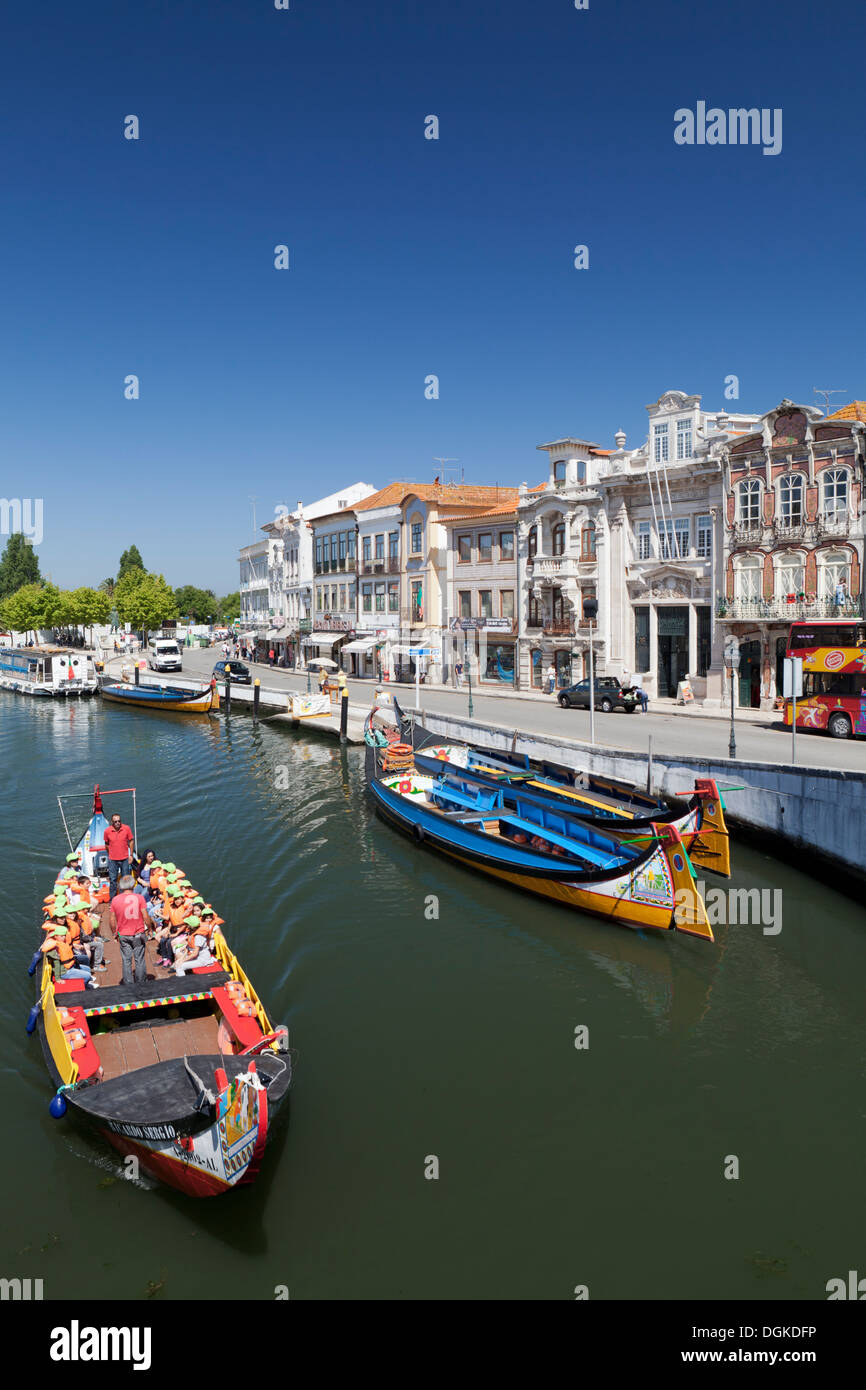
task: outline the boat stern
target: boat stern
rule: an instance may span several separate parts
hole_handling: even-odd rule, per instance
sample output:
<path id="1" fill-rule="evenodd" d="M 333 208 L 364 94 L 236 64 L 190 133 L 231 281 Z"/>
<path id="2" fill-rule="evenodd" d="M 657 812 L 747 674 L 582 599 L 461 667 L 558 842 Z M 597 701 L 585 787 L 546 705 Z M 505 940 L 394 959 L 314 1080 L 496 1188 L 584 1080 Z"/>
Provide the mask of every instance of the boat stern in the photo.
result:
<path id="1" fill-rule="evenodd" d="M 723 876 L 730 877 L 731 868 L 729 831 L 726 824 L 723 800 L 715 780 L 699 778 L 695 780 L 695 793 L 700 799 L 700 824 L 689 845 L 689 854 L 694 864 Z"/>

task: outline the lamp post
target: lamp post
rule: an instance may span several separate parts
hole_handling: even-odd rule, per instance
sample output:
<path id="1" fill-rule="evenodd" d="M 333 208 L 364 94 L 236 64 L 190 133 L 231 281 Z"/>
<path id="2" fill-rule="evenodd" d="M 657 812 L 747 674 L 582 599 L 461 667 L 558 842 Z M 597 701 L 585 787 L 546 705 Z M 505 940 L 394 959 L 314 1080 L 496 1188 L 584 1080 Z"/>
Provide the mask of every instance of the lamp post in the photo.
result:
<path id="1" fill-rule="evenodd" d="M 732 759 L 736 758 L 734 687 L 735 685 L 735 671 L 739 670 L 740 658 L 739 639 L 733 635 L 729 635 L 725 641 L 724 650 L 724 659 L 729 671 L 730 683 L 730 710 L 731 714 L 729 748 L 729 757 Z"/>
<path id="2" fill-rule="evenodd" d="M 590 740 L 593 745 L 595 741 L 595 728 L 594 717 L 595 713 L 594 690 L 593 628 L 598 612 L 598 601 L 594 598 L 585 598 L 583 602 L 583 613 L 589 624 L 589 671 L 590 693 Z"/>
<path id="3" fill-rule="evenodd" d="M 468 650 L 466 630 L 464 628 L 464 669 L 466 670 L 468 686 L 468 715 L 471 720 L 474 714 L 471 679 L 471 667 L 467 655 Z"/>

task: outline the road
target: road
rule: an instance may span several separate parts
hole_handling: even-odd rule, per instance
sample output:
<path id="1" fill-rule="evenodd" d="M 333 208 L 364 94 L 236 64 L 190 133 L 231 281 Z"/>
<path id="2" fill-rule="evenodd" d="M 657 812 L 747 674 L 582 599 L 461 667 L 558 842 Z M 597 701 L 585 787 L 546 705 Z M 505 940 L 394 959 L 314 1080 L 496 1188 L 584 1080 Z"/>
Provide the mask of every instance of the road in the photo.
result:
<path id="1" fill-rule="evenodd" d="M 646 753 L 649 734 L 653 739 L 653 753 L 723 758 L 729 757 L 730 718 L 685 713 L 605 714 L 595 711 L 596 745 Z M 473 714 L 477 720 L 527 732 L 558 734 L 580 741 L 590 742 L 589 711 L 560 708 L 551 696 L 549 701 L 473 692 Z M 791 763 L 791 734 L 768 712 L 765 722 L 742 718 L 735 724 L 737 757 L 747 762 Z M 800 765 L 866 772 L 866 740 L 836 740 L 824 734 L 797 733 L 797 761 Z M 468 693 L 421 687 L 421 709 L 444 713 L 468 713 Z M 307 690 L 307 676 L 255 664 L 251 668 L 265 688 Z M 184 674 L 208 678 L 221 653 L 218 649 L 190 649 L 184 651 Z M 362 706 L 372 699 L 373 681 L 349 681 L 351 701 Z M 415 688 L 394 686 L 403 708 L 414 709 Z M 311 676 L 312 688 L 316 690 L 315 676 Z"/>

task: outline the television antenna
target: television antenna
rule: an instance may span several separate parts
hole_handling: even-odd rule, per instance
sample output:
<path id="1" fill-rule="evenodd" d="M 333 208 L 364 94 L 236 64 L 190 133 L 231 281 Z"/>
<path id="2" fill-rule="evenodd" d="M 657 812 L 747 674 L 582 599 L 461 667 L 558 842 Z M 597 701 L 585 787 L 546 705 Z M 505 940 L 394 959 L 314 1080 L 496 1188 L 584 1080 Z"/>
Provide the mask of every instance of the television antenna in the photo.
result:
<path id="1" fill-rule="evenodd" d="M 257 533 L 256 520 L 256 506 L 257 496 L 252 495 L 248 495 L 248 499 L 251 503 L 252 507 L 253 525 L 253 538 L 255 542 Z"/>
<path id="2" fill-rule="evenodd" d="M 834 388 L 830 389 L 822 388 L 813 388 L 813 393 L 817 396 L 824 396 L 825 416 L 830 415 L 829 406 L 829 396 L 833 394 L 848 394 L 846 388 Z"/>
<path id="3" fill-rule="evenodd" d="M 434 456 L 434 461 L 440 463 L 440 469 L 439 476 L 443 484 L 449 481 L 458 482 L 464 482 L 463 469 L 451 468 L 444 466 L 451 463 L 458 463 L 459 459 L 455 458 L 441 457 Z M 450 480 L 449 475 L 454 475 Z"/>

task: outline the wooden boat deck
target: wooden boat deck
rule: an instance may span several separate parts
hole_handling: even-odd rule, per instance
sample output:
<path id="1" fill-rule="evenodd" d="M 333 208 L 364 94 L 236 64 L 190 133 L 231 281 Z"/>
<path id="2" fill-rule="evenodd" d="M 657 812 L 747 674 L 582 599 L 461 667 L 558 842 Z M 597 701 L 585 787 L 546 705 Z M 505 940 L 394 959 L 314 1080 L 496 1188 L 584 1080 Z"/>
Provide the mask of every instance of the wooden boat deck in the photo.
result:
<path id="1" fill-rule="evenodd" d="M 191 1019 L 168 1020 L 160 1023 L 134 1025 L 96 1034 L 94 1040 L 104 1071 L 105 1081 L 139 1069 L 186 1056 L 207 1055 L 219 1052 L 218 1023 L 214 1016 Z"/>
<path id="2" fill-rule="evenodd" d="M 105 941 L 104 958 L 103 963 L 108 969 L 96 972 L 94 977 L 101 989 L 122 984 L 122 961 L 119 943 L 111 931 L 109 912 L 109 904 L 100 904 L 98 910 L 101 922 L 100 934 Z M 173 973 L 164 968 L 157 953 L 155 943 L 148 938 L 146 946 L 146 971 L 148 980 L 173 978 Z M 92 993 L 95 1001 L 98 990 Z"/>

